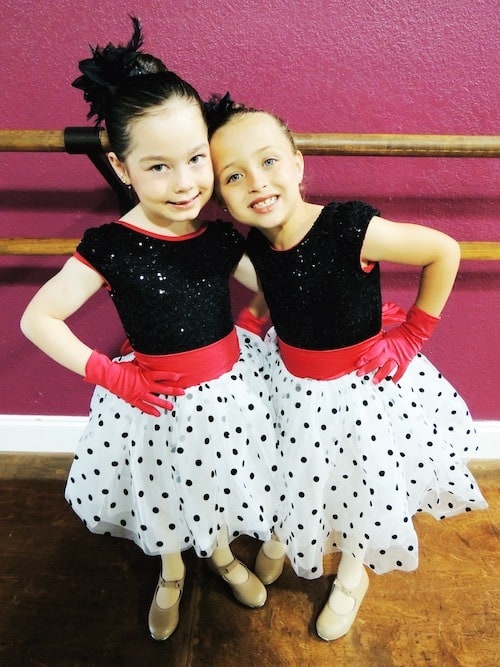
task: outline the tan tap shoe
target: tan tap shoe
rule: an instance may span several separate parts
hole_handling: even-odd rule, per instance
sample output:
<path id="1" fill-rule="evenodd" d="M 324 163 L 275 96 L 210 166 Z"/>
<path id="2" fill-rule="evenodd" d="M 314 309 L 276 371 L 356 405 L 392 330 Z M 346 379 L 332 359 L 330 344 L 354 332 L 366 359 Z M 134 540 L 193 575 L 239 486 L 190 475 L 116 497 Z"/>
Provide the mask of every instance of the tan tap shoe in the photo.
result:
<path id="1" fill-rule="evenodd" d="M 175 630 L 179 621 L 179 606 L 183 591 L 185 576 L 178 580 L 174 581 L 167 581 L 160 575 L 159 580 L 150 608 L 148 618 L 149 631 L 153 639 L 160 641 L 167 640 Z M 160 607 L 157 602 L 157 594 L 160 588 L 169 588 L 178 589 L 179 593 L 177 600 L 174 604 L 167 608 Z"/>
<path id="2" fill-rule="evenodd" d="M 235 558 L 228 565 L 222 566 L 217 566 L 210 557 L 208 560 L 209 567 L 220 576 L 230 587 L 235 598 L 244 605 L 253 608 L 257 608 L 261 607 L 265 604 L 267 597 L 267 592 L 261 581 L 240 561 Z M 239 565 L 240 565 L 247 571 L 247 579 L 242 583 L 234 583 L 227 578 L 227 575 Z"/>
<path id="3" fill-rule="evenodd" d="M 285 560 L 285 554 L 277 558 L 272 558 L 266 555 L 263 549 L 263 544 L 258 552 L 255 564 L 255 573 L 263 584 L 268 585 L 274 583 L 279 578 L 283 571 Z"/>
<path id="4" fill-rule="evenodd" d="M 331 593 L 327 603 L 319 615 L 316 622 L 316 629 L 319 636 L 323 639 L 329 641 L 337 639 L 345 635 L 350 629 L 355 619 L 361 604 L 369 585 L 369 579 L 365 569 L 363 567 L 361 578 L 359 584 L 354 588 L 348 589 L 342 585 L 340 581 L 336 579 L 333 586 L 339 588 L 344 594 L 352 599 L 352 610 L 344 614 L 337 613 L 331 606 Z"/>

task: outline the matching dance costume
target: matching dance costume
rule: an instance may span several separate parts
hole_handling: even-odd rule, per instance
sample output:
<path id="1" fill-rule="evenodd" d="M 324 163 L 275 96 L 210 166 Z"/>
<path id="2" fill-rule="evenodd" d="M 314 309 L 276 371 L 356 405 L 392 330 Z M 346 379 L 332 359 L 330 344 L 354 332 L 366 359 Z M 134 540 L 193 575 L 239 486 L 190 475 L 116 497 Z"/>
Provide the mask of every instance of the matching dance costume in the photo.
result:
<path id="1" fill-rule="evenodd" d="M 256 336 L 233 326 L 228 280 L 244 251 L 244 239 L 229 222 L 215 221 L 186 236 L 172 237 L 146 232 L 122 221 L 87 230 L 74 255 L 102 275 L 134 352 L 119 359 L 123 361 L 134 359 L 143 367 L 180 373 L 178 385 L 186 389 L 183 396 L 166 397 L 175 405 L 172 411 L 162 411 L 161 417 L 147 415 L 98 385 L 91 400 L 89 422 L 77 448 L 66 488 L 66 498 L 91 532 L 132 539 L 147 555 L 159 555 L 193 548 L 200 557 L 209 557 L 216 547 L 226 545 L 243 533 L 264 541 L 270 537 L 276 509 L 274 467 L 276 452 L 276 433 L 265 369 L 264 343 Z"/>
<path id="2" fill-rule="evenodd" d="M 357 377 L 355 367 L 365 348 L 381 335 L 381 289 L 378 263 L 362 269 L 360 258 L 364 237 L 371 218 L 380 212 L 362 202 L 332 203 L 323 208 L 312 228 L 298 244 L 288 250 L 276 251 L 260 231 L 252 227 L 247 238 L 247 251 L 256 268 L 274 324 L 268 335 L 272 395 L 277 418 L 280 513 L 274 530 L 284 545 L 296 574 L 311 579 L 322 575 L 324 553 L 341 550 L 360 558 L 377 574 L 393 570 L 412 570 L 418 566 L 418 539 L 411 519 L 416 512 L 428 512 L 437 519 L 488 506 L 464 461 L 477 450 L 473 421 L 463 400 L 432 364 L 418 353 L 397 385 L 388 379 L 375 386 L 369 376 Z"/>

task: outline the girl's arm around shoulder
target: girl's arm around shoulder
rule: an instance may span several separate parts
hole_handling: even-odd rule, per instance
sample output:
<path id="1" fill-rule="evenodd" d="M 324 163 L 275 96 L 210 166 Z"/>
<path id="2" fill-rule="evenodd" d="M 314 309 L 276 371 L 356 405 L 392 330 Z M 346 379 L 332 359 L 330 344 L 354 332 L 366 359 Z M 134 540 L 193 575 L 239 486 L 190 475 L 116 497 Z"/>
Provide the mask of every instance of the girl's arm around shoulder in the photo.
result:
<path id="1" fill-rule="evenodd" d="M 244 253 L 232 274 L 235 279 L 248 289 L 254 292 L 260 291 L 258 280 L 253 264 L 248 256 Z"/>
<path id="2" fill-rule="evenodd" d="M 247 255 L 243 255 L 233 275 L 242 284 L 247 288 L 255 293 L 248 305 L 240 311 L 235 321 L 235 324 L 260 336 L 263 337 L 269 326 L 269 310 L 257 278 L 253 264 Z"/>
<path id="3" fill-rule="evenodd" d="M 75 312 L 94 294 L 102 287 L 104 280 L 97 272 L 72 256 L 57 274 L 41 287 L 28 305 L 21 318 L 20 327 L 26 337 L 50 357 L 65 367 L 83 376 L 85 375 L 85 365 L 93 350 L 75 336 L 65 323 L 65 319 Z"/>
<path id="4" fill-rule="evenodd" d="M 460 248 L 458 243 L 451 237 L 435 229 L 415 224 L 394 222 L 374 215 L 368 226 L 362 249 L 362 260 L 374 262 L 385 261 L 422 267 L 422 271 L 418 295 L 415 304 L 422 310 L 435 317 L 439 316 L 447 300 L 453 286 L 460 262 Z"/>

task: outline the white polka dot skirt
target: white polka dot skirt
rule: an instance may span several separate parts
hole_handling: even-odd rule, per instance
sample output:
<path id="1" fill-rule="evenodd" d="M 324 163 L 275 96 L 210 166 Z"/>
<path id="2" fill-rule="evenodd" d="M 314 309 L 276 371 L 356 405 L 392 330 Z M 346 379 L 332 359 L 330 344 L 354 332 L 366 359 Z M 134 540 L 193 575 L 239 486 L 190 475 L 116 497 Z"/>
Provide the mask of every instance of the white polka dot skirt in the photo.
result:
<path id="1" fill-rule="evenodd" d="M 418 354 L 397 386 L 389 379 L 375 386 L 369 377 L 357 377 L 355 372 L 334 380 L 322 381 L 296 378 L 282 365 L 272 332 L 268 337 L 271 374 L 279 440 L 278 458 L 280 509 L 276 530 L 298 575 L 309 579 L 321 576 L 324 553 L 341 550 L 363 560 L 366 565 L 379 574 L 392 570 L 412 570 L 418 566 L 418 542 L 412 519 L 416 512 L 428 512 L 438 520 L 477 508 L 486 508 L 487 504 L 465 462 L 477 449 L 474 426 L 466 405 L 454 389 L 425 357 Z"/>
<path id="2" fill-rule="evenodd" d="M 268 539 L 276 514 L 276 434 L 268 385 L 266 381 L 264 345 L 256 336 L 238 329 L 241 350 L 240 357 L 231 371 L 212 381 L 186 389 L 185 395 L 171 398 L 175 407 L 158 418 L 144 413 L 100 387 L 96 387 L 91 403 L 89 423 L 79 443 L 66 486 L 66 499 L 91 532 L 132 539 L 148 555 L 158 555 L 193 548 L 200 557 L 210 556 L 215 547 L 226 545 L 242 533 L 263 540 Z"/>

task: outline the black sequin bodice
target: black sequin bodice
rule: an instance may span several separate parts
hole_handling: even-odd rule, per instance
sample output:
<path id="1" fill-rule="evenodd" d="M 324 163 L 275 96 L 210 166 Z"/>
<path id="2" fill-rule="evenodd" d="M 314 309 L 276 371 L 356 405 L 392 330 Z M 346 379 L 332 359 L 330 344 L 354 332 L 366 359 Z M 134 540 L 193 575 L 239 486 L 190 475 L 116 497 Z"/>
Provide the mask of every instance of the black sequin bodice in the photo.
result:
<path id="1" fill-rule="evenodd" d="M 354 201 L 345 203 L 334 202 L 324 207 L 311 229 L 297 245 L 285 251 L 275 250 L 259 230 L 252 228 L 247 236 L 247 251 L 256 268 L 277 334 L 285 343 L 305 349 L 325 350 L 349 346 L 360 342 L 378 333 L 381 327 L 381 306 L 380 273 L 377 263 L 369 273 L 363 270 L 360 263 L 361 251 L 367 227 L 372 217 L 379 214 L 378 210 L 361 202 Z"/>
<path id="2" fill-rule="evenodd" d="M 208 223 L 200 232 L 183 237 L 169 237 L 150 234 L 121 223 L 112 223 L 87 230 L 76 252 L 105 279 L 128 338 L 133 348 L 145 354 L 165 354 L 185 351 L 208 345 L 227 335 L 233 327 L 228 280 L 244 251 L 244 239 L 231 223 L 217 221 Z"/>

